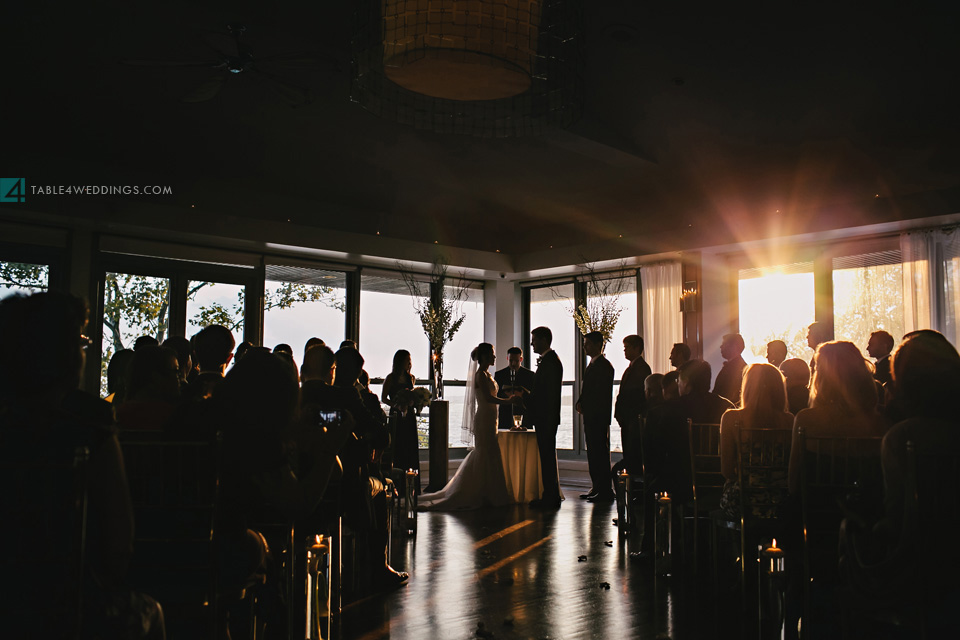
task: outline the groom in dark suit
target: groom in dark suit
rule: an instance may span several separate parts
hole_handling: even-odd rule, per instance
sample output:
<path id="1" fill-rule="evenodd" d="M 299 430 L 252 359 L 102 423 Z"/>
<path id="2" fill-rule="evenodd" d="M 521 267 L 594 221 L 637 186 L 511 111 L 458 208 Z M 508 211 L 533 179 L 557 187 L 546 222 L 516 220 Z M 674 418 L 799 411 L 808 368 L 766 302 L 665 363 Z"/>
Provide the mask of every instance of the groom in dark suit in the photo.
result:
<path id="1" fill-rule="evenodd" d="M 611 502 L 615 497 L 612 490 L 610 448 L 610 432 L 614 371 L 613 367 L 603 354 L 604 335 L 597 331 L 592 331 L 584 335 L 583 348 L 590 361 L 583 374 L 581 391 L 576 406 L 577 410 L 582 416 L 587 449 L 588 466 L 593 490 L 580 496 L 593 502 Z"/>
<path id="2" fill-rule="evenodd" d="M 540 355 L 531 393 L 526 403 L 529 421 L 535 428 L 541 466 L 542 482 L 544 489 L 542 497 L 532 501 L 529 505 L 536 508 L 555 509 L 560 507 L 561 499 L 559 487 L 556 448 L 556 436 L 560 421 L 561 391 L 563 372 L 562 365 L 555 351 L 551 350 L 552 332 L 548 327 L 538 327 L 531 332 L 531 345 L 535 353 Z"/>
<path id="3" fill-rule="evenodd" d="M 498 396 L 502 398 L 508 398 L 512 395 L 523 390 L 528 393 L 533 387 L 535 375 L 533 371 L 522 366 L 523 358 L 522 350 L 515 346 L 508 349 L 508 366 L 496 372 L 494 378 L 499 388 Z M 525 409 L 524 404 L 500 404 L 498 424 L 499 429 L 509 429 L 514 426 L 513 415 L 524 415 Z"/>

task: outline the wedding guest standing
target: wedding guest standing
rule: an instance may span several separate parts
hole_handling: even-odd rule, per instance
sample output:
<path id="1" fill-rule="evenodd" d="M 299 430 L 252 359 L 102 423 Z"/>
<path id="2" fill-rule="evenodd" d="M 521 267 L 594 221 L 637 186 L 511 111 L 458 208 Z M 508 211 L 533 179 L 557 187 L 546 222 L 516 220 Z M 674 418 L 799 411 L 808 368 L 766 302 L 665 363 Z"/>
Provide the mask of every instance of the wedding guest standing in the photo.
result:
<path id="1" fill-rule="evenodd" d="M 640 436 L 640 415 L 646 413 L 647 405 L 647 396 L 645 388 L 646 379 L 651 375 L 651 369 L 642 356 L 644 348 L 643 338 L 638 335 L 629 335 L 623 339 L 624 356 L 630 363 L 622 375 L 614 411 L 614 415 L 621 428 L 624 462 L 628 471 L 632 473 L 641 471 Z M 662 384 L 659 388 L 659 396 L 662 401 Z"/>
<path id="2" fill-rule="evenodd" d="M 740 399 L 743 374 L 747 364 L 741 355 L 745 347 L 744 340 L 740 334 L 733 333 L 724 335 L 720 348 L 721 354 L 725 361 L 715 380 L 714 393 L 729 400 L 735 405 L 739 405 Z"/>
<path id="3" fill-rule="evenodd" d="M 592 490 L 581 497 L 593 502 L 609 502 L 615 498 L 611 485 L 610 434 L 611 412 L 614 369 L 603 353 L 604 335 L 596 330 L 585 334 L 583 341 L 583 348 L 590 361 L 584 372 L 580 395 L 576 406 L 577 410 L 583 417 L 589 470 L 591 478 Z"/>
<path id="4" fill-rule="evenodd" d="M 881 385 L 885 385 L 892 380 L 890 362 L 890 355 L 893 349 L 894 343 L 894 337 L 889 333 L 879 329 L 871 334 L 866 347 L 867 354 L 876 360 L 874 377 Z"/>

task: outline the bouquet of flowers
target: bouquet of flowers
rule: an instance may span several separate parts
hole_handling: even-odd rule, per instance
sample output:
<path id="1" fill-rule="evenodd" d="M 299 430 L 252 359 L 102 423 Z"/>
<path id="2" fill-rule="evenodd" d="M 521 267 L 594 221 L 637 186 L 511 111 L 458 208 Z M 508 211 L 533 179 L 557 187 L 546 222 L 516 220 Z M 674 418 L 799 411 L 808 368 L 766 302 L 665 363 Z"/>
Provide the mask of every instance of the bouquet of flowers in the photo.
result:
<path id="1" fill-rule="evenodd" d="M 413 389 L 402 389 L 396 394 L 395 399 L 396 404 L 402 407 L 409 407 L 414 409 L 418 415 L 424 407 L 430 405 L 431 395 L 429 390 L 423 387 L 417 387 Z"/>

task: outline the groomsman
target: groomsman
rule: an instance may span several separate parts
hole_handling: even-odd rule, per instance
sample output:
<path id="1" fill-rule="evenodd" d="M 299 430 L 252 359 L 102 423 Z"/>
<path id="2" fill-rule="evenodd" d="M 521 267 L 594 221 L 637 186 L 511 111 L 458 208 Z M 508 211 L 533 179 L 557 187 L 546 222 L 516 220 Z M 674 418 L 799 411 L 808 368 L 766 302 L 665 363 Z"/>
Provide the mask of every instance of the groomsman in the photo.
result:
<path id="1" fill-rule="evenodd" d="M 640 448 L 640 414 L 646 415 L 646 395 L 644 385 L 646 379 L 651 373 L 651 369 L 642 356 L 644 348 L 643 338 L 637 335 L 628 335 L 623 340 L 624 357 L 631 363 L 622 375 L 615 406 L 614 415 L 620 425 L 623 448 L 624 464 L 629 473 L 642 474 L 642 456 Z"/>
<path id="2" fill-rule="evenodd" d="M 585 334 L 583 341 L 583 349 L 590 361 L 583 374 L 582 386 L 576 408 L 583 417 L 584 431 L 586 441 L 588 464 L 593 489 L 580 497 L 594 502 L 608 502 L 615 499 L 611 483 L 610 434 L 614 369 L 603 354 L 604 335 L 596 330 Z"/>
<path id="3" fill-rule="evenodd" d="M 552 333 L 548 327 L 538 327 L 531 332 L 531 345 L 535 353 L 540 354 L 532 391 L 526 403 L 529 421 L 535 429 L 541 465 L 542 484 L 544 489 L 541 498 L 531 501 L 530 506 L 535 508 L 556 509 L 560 507 L 561 502 L 556 451 L 556 435 L 560 421 L 561 393 L 563 374 L 563 367 L 555 351 L 551 349 Z"/>
<path id="4" fill-rule="evenodd" d="M 534 385 L 535 373 L 531 370 L 522 366 L 523 360 L 523 353 L 519 347 L 514 346 L 507 350 L 508 360 L 508 366 L 496 372 L 494 378 L 499 388 L 498 396 L 502 398 L 508 398 L 518 392 L 526 393 L 531 391 Z M 513 415 L 524 415 L 525 409 L 523 404 L 514 405 L 508 404 L 500 404 L 498 424 L 500 429 L 511 429 L 514 425 Z"/>

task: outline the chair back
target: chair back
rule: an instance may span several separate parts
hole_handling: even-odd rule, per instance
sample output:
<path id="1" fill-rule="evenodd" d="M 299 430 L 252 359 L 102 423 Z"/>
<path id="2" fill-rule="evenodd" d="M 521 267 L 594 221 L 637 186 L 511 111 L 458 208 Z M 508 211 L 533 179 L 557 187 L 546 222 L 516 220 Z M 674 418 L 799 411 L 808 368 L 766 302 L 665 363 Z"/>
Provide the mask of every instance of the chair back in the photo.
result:
<path id="1" fill-rule="evenodd" d="M 804 556 L 808 577 L 818 564 L 817 578 L 836 578 L 838 559 L 839 527 L 847 509 L 866 517 L 879 516 L 882 508 L 883 482 L 881 463 L 881 437 L 808 437 L 802 426 L 798 432 L 798 444 L 802 453 L 802 465 L 800 470 L 802 515 L 804 536 Z"/>
<path id="2" fill-rule="evenodd" d="M 907 442 L 907 472 L 905 476 L 905 494 L 906 504 L 904 517 L 917 524 L 906 540 L 914 549 L 913 556 L 920 574 L 919 581 L 927 593 L 933 595 L 943 588 L 956 591 L 955 579 L 946 567 L 956 567 L 960 561 L 960 554 L 952 540 L 960 528 L 960 492 L 957 488 L 960 471 L 960 451 L 946 447 L 939 449 L 928 447 L 921 448 L 918 443 Z"/>
<path id="3" fill-rule="evenodd" d="M 130 583 L 157 598 L 168 612 L 167 618 L 175 617 L 178 610 L 194 614 L 199 606 L 209 610 L 212 623 L 216 625 L 219 563 L 216 531 L 220 465 L 219 437 L 215 442 L 168 439 L 164 433 L 122 432 L 120 439 L 125 461 L 135 521 L 134 553 L 129 572 Z"/>
<path id="4" fill-rule="evenodd" d="M 741 523 L 742 528 L 751 520 L 767 520 L 775 518 L 779 507 L 789 494 L 788 483 L 788 469 L 792 432 L 787 429 L 771 429 L 743 428 L 738 428 L 737 461 L 738 480 L 740 489 Z"/>
<path id="5" fill-rule="evenodd" d="M 87 468 L 89 449 L 84 446 L 27 450 L 23 439 L 4 433 L 0 447 L 0 482 L 3 489 L 0 510 L 4 518 L 0 540 L 3 550 L 2 570 L 8 585 L 3 597 L 4 628 L 9 637 L 78 638 L 82 624 L 83 594 L 86 557 L 87 515 Z"/>
<path id="6" fill-rule="evenodd" d="M 698 511 L 709 511 L 719 508 L 724 482 L 721 472 L 720 451 L 720 425 L 715 423 L 698 423 L 688 420 L 688 437 L 690 449 L 691 484 Z"/>

